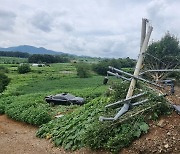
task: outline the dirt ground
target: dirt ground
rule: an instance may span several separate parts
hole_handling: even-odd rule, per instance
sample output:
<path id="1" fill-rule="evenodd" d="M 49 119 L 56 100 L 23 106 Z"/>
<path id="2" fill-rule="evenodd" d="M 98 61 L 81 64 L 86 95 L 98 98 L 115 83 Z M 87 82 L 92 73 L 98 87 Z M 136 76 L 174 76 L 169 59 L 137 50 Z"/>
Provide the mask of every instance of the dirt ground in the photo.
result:
<path id="1" fill-rule="evenodd" d="M 180 154 L 180 115 L 179 115 L 175 112 L 174 111 L 172 115 L 166 116 L 161 117 L 158 121 L 155 121 L 150 124 L 150 129 L 148 133 L 144 135 L 140 138 L 133 142 L 131 146 L 122 150 L 120 153 L 125 154 L 149 154 L 153 153 L 158 154 L 160 153 L 165 154 Z M 171 101 L 173 104 L 180 105 L 180 87 L 175 87 L 175 94 L 167 97 L 169 98 L 166 98 Z"/>
<path id="2" fill-rule="evenodd" d="M 65 153 L 82 154 L 87 154 L 92 153 L 96 154 L 103 153 L 109 153 L 101 151 L 94 152 L 88 149 L 83 149 L 73 152 L 68 152 L 60 148 L 54 147 L 52 143 L 45 139 L 40 139 L 35 136 L 35 134 L 38 128 L 19 122 L 13 120 L 8 118 L 4 115 L 0 115 L 0 154 L 61 154 Z M 157 121 L 151 123 L 149 132 L 141 137 L 141 138 L 133 142 L 131 146 L 122 150 L 120 153 L 125 154 L 147 154 L 154 153 L 158 154 L 160 153 L 165 154 L 163 153 L 172 154 L 180 154 L 180 117 L 177 113 L 173 112 L 173 114 L 168 116 L 163 116 Z M 174 96 L 170 96 L 167 98 L 176 104 L 180 104 L 180 88 L 175 87 L 176 92 Z"/>

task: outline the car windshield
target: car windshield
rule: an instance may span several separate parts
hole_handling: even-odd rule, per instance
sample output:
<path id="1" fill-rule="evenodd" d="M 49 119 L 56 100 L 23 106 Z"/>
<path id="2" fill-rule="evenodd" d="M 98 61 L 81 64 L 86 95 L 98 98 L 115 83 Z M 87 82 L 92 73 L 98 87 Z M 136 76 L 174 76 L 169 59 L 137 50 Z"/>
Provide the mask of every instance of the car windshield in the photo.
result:
<path id="1" fill-rule="evenodd" d="M 69 100 L 74 98 L 76 97 L 70 94 L 66 94 L 63 96 Z"/>
<path id="2" fill-rule="evenodd" d="M 66 94 L 64 93 L 62 94 L 58 94 L 54 96 L 54 99 L 59 99 L 70 100 L 76 97 L 70 94 Z"/>

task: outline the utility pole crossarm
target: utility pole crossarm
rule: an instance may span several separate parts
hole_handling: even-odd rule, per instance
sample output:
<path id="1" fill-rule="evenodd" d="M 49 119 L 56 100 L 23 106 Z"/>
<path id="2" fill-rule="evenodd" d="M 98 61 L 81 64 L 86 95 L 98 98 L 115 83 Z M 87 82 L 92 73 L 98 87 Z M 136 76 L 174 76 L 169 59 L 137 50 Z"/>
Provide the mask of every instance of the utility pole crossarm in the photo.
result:
<path id="1" fill-rule="evenodd" d="M 142 75 L 148 72 L 180 72 L 180 69 L 164 69 L 160 70 L 148 70 L 141 73 L 138 75 Z"/>
<path id="2" fill-rule="evenodd" d="M 143 93 L 141 93 L 137 95 L 135 95 L 126 99 L 120 101 L 110 104 L 106 105 L 105 108 L 112 107 L 116 106 L 120 104 L 125 103 L 133 99 L 138 98 L 145 95 L 147 93 L 145 92 Z"/>
<path id="3" fill-rule="evenodd" d="M 147 80 L 142 78 L 143 77 L 136 76 L 131 74 L 118 69 L 113 67 L 109 66 L 109 69 L 113 70 L 112 71 L 116 71 L 116 72 L 124 74 L 133 78 L 137 80 L 139 80 L 143 82 L 145 82 L 152 85 L 162 88 L 162 86 L 153 82 Z M 112 73 L 113 72 L 111 72 L 111 73 Z M 121 78 L 122 78 L 122 77 L 121 76 Z M 124 76 L 124 78 L 125 78 L 125 77 Z M 126 78 L 126 80 L 127 80 L 127 79 Z"/>

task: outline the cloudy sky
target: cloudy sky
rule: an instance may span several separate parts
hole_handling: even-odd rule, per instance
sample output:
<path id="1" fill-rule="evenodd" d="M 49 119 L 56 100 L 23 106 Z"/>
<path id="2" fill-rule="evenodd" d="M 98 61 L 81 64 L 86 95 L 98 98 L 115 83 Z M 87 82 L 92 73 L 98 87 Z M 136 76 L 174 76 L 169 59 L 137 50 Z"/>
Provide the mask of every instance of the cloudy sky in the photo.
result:
<path id="1" fill-rule="evenodd" d="M 43 47 L 57 51 L 80 55 L 84 55 L 100 57 L 112 57 L 116 58 L 123 57 L 127 57 L 136 58 L 138 54 L 140 41 L 141 19 L 146 18 L 150 19 L 151 23 L 154 28 L 151 36 L 151 40 L 158 40 L 168 31 L 179 38 L 180 28 L 180 0 L 101 0 L 0 0 L 1 7 L 0 8 L 0 47 L 7 47 L 21 45 L 32 45 L 38 47 Z"/>

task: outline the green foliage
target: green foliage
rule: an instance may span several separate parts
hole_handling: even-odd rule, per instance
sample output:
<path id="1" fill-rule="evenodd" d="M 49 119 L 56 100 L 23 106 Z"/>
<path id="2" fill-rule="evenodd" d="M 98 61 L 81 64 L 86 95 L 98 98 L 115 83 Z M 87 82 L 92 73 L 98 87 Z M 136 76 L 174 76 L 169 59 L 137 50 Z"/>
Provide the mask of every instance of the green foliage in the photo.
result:
<path id="1" fill-rule="evenodd" d="M 62 146 L 66 149 L 70 149 L 74 150 L 78 148 L 85 147 L 87 146 L 93 149 L 100 149 L 102 148 L 107 149 L 113 152 L 117 152 L 124 147 L 129 145 L 133 140 L 141 135 L 141 134 L 146 133 L 149 128 L 144 117 L 139 115 L 128 120 L 123 123 L 115 122 L 105 122 L 103 123 L 98 120 L 100 115 L 107 115 L 111 116 L 115 114 L 113 110 L 105 110 L 105 105 L 113 101 L 114 99 L 110 97 L 100 97 L 92 100 L 88 103 L 80 108 L 76 109 L 71 113 L 59 119 L 54 120 L 42 126 L 37 133 L 37 136 L 42 137 L 46 137 L 50 135 L 56 146 Z M 148 105 L 155 104 L 162 99 L 157 99 L 155 103 L 155 99 L 150 101 Z M 118 92 L 124 93 L 124 87 Z M 123 115 L 121 119 L 126 118 L 126 115 Z M 125 86 L 125 83 L 122 83 L 122 86 Z M 140 108 L 144 108 L 147 104 L 143 107 Z M 150 111 L 148 114 L 152 112 Z"/>
<path id="2" fill-rule="evenodd" d="M 8 68 L 4 66 L 0 66 L 0 72 L 4 73 L 8 73 L 9 72 Z"/>
<path id="3" fill-rule="evenodd" d="M 7 57 L 13 57 L 24 58 L 28 58 L 29 56 L 29 54 L 24 52 L 20 52 L 8 51 L 0 51 L 0 56 Z"/>
<path id="4" fill-rule="evenodd" d="M 115 102 L 116 101 L 120 99 L 125 98 L 126 95 L 129 87 L 129 82 L 125 82 L 120 80 L 119 82 L 112 82 L 110 85 L 111 88 L 107 91 L 107 95 L 113 96 Z"/>
<path id="5" fill-rule="evenodd" d="M 29 65 L 30 64 L 20 64 L 22 65 L 18 66 L 18 73 L 23 74 L 27 73 L 31 71 L 31 69 Z"/>
<path id="6" fill-rule="evenodd" d="M 4 96 L 1 96 L 0 99 L 0 114 L 4 114 L 5 112 L 6 106 L 12 103 L 14 99 L 14 97 L 12 96 L 8 97 Z"/>
<path id="7" fill-rule="evenodd" d="M 14 97 L 13 101 L 11 98 L 11 103 L 7 103 L 9 104 L 5 106 L 5 113 L 10 117 L 16 120 L 25 122 L 34 125 L 38 125 L 36 126 L 46 123 L 51 120 L 50 109 L 48 105 L 49 104 L 44 104 L 39 97 L 40 96 L 33 94 L 35 95 L 24 95 L 16 97 Z M 32 101 L 33 99 L 34 96 L 37 99 L 33 101 Z"/>
<path id="8" fill-rule="evenodd" d="M 7 85 L 9 84 L 10 80 L 7 76 L 8 75 L 3 74 L 5 73 L 0 72 L 0 93 L 4 91 Z"/>
<path id="9" fill-rule="evenodd" d="M 145 58 L 145 65 L 146 69 L 170 69 L 180 66 L 179 60 L 180 62 L 180 53 L 179 40 L 174 36 L 168 33 L 159 41 L 155 42 L 154 42 L 148 47 L 147 52 L 148 53 Z M 166 77 L 167 76 L 167 72 L 164 76 L 162 72 L 155 72 L 150 74 L 149 74 L 153 79 L 157 80 L 160 78 Z M 157 58 L 154 58 L 155 57 Z"/>
<path id="10" fill-rule="evenodd" d="M 135 60 L 133 60 L 129 58 L 125 58 L 125 59 L 120 58 L 118 59 L 107 59 L 103 60 L 97 64 L 95 64 L 92 66 L 93 70 L 94 71 L 100 75 L 106 75 L 108 68 L 108 66 L 112 66 L 119 69 L 124 68 L 131 68 L 135 66 Z"/>
<path id="11" fill-rule="evenodd" d="M 15 64 L 26 63 L 27 62 L 27 58 L 23 58 L 11 57 L 0 57 L 0 64 Z"/>
<path id="12" fill-rule="evenodd" d="M 69 62 L 69 58 L 65 57 L 63 56 L 65 55 L 51 55 L 43 54 L 45 55 L 39 54 L 35 54 L 31 55 L 28 59 L 28 62 L 31 63 L 65 63 Z"/>
<path id="13" fill-rule="evenodd" d="M 100 97 L 102 98 L 97 98 L 80 108 L 76 109 L 74 112 L 59 119 L 54 120 L 42 126 L 37 133 L 37 136 L 46 138 L 47 136 L 51 135 L 54 142 L 56 146 L 62 146 L 66 149 L 70 149 L 74 150 L 82 147 L 87 146 L 93 149 L 102 149 L 100 148 L 108 149 L 115 152 L 130 144 L 135 138 L 140 136 L 142 133 L 146 133 L 149 128 L 147 124 L 145 123 L 143 118 L 136 118 L 123 124 L 117 123 L 107 122 L 101 123 L 98 119 L 100 115 L 105 114 L 104 106 L 112 100 L 109 98 L 104 98 Z"/>
<path id="14" fill-rule="evenodd" d="M 77 65 L 76 63 L 77 76 L 81 78 L 86 78 L 90 77 L 90 68 L 89 64 L 85 63 L 78 63 Z"/>

